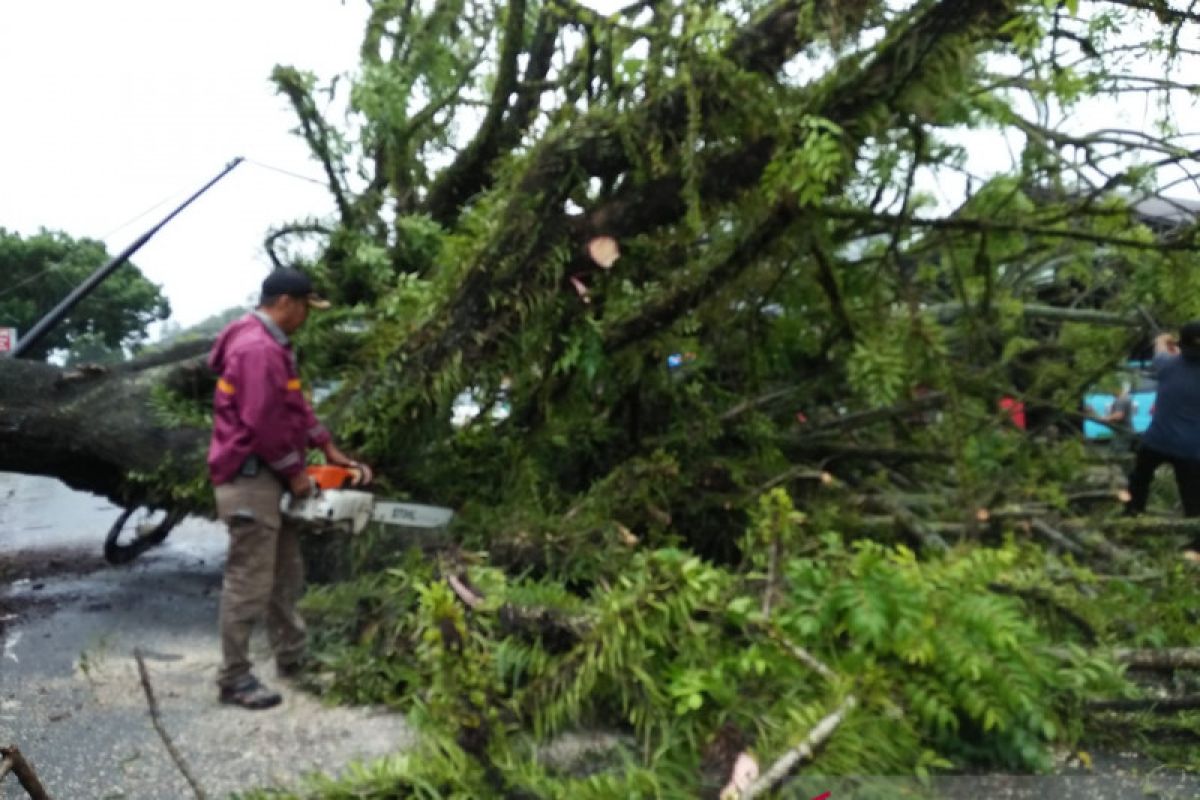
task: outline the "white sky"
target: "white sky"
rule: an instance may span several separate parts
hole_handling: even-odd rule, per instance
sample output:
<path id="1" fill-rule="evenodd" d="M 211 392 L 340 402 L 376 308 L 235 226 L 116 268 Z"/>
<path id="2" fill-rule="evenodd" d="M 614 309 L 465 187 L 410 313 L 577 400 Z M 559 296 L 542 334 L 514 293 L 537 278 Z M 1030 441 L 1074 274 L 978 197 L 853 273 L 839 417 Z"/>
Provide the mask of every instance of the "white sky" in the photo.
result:
<path id="1" fill-rule="evenodd" d="M 5 119 L 0 128 L 0 226 L 26 235 L 44 227 L 104 240 L 114 255 L 238 155 L 319 178 L 320 172 L 301 140 L 290 133 L 296 122 L 284 98 L 276 95 L 268 79 L 275 63 L 291 64 L 325 77 L 354 68 L 367 4 L 332 0 L 214 0 L 204 3 L 166 2 L 162 0 L 5 0 L 0 3 L 0 89 Z M 326 189 L 249 164 L 242 164 L 153 238 L 133 259 L 151 280 L 163 286 L 178 323 L 190 325 L 255 293 L 270 265 L 260 245 L 270 225 L 332 210 Z M 169 196 L 174 201 L 110 235 L 116 228 Z"/>

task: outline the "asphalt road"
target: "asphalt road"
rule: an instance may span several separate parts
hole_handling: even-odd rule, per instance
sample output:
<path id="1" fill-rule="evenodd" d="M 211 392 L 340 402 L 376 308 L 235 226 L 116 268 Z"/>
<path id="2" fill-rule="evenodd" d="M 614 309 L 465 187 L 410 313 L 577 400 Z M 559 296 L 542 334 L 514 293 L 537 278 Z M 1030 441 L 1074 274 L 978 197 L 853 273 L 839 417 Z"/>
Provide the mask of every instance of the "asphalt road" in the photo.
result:
<path id="1" fill-rule="evenodd" d="M 414 735 L 401 716 L 367 709 L 331 708 L 275 679 L 263 638 L 255 641 L 256 660 L 264 664 L 259 676 L 285 693 L 283 706 L 257 713 L 218 705 L 214 680 L 218 661 L 217 606 L 225 544 L 223 528 L 205 520 L 186 520 L 162 545 L 128 566 L 110 567 L 100 557 L 103 536 L 119 512 L 102 499 L 72 491 L 53 480 L 0 473 L 0 744 L 16 744 L 31 762 L 51 795 L 59 800 L 133 798 L 175 800 L 194 796 L 152 725 L 133 650 L 141 649 L 166 730 L 209 798 L 254 786 L 292 784 L 311 771 L 337 772 L 354 760 L 371 759 L 411 746 Z M 25 798 L 14 777 L 0 779 L 0 798 Z"/>

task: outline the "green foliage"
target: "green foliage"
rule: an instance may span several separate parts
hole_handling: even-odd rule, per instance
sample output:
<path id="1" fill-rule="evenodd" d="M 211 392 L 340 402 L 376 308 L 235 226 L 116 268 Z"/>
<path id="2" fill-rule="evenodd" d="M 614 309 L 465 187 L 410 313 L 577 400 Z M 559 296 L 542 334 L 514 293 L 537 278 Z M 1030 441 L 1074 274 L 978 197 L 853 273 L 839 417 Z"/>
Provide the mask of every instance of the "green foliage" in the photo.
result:
<path id="1" fill-rule="evenodd" d="M 155 470 L 150 472 L 130 471 L 126 474 L 127 485 L 125 490 L 131 499 L 154 508 L 167 508 L 184 509 L 193 513 L 211 512 L 213 504 L 213 493 L 203 461 L 197 457 L 189 458 L 185 456 L 168 455 Z M 180 475 L 192 475 L 190 480 L 181 480 Z"/>
<path id="2" fill-rule="evenodd" d="M 156 385 L 151 389 L 150 404 L 160 425 L 170 428 L 190 426 L 210 429 L 213 425 L 211 403 L 198 403 L 192 399 L 184 397 L 162 385 Z"/>
<path id="3" fill-rule="evenodd" d="M 821 755 L 824 774 L 893 774 L 921 768 L 990 764 L 1019 769 L 1046 767 L 1050 747 L 1079 735 L 1069 714 L 1089 692 L 1122 686 L 1119 675 L 1100 660 L 1061 661 L 1021 600 L 990 590 L 995 583 L 1028 580 L 1031 551 L 1010 544 L 998 549 L 965 549 L 934 561 L 920 561 L 909 551 L 813 530 L 782 493 L 768 495 L 747 535 L 755 548 L 749 571 L 717 568 L 680 549 L 638 551 L 612 583 L 574 597 L 552 581 L 510 581 L 499 571 L 471 567 L 466 573 L 487 599 L 471 613 L 415 552 L 399 568 L 310 594 L 306 604 L 322 660 L 329 669 L 328 697 L 411 708 L 427 744 L 414 756 L 388 759 L 337 782 L 317 781 L 312 797 L 385 796 L 423 786 L 430 797 L 454 797 L 502 782 L 547 796 L 603 796 L 618 789 L 658 797 L 694 795 L 704 782 L 700 755 L 721 728 L 741 730 L 762 764 L 800 739 L 848 691 L 859 696 L 859 706 Z M 628 729 L 633 737 L 621 768 L 586 777 L 536 766 L 535 753 L 562 732 L 582 725 Z M 786 588 L 770 617 L 762 615 L 758 593 L 766 543 L 777 542 Z M 833 683 L 823 680 L 790 652 L 801 646 L 834 669 Z M 569 646 L 549 635 L 551 618 L 573 631 Z M 542 630 L 512 627 L 518 611 Z"/>
<path id="4" fill-rule="evenodd" d="M 843 176 L 847 159 L 841 139 L 843 132 L 837 125 L 829 120 L 805 116 L 796 123 L 799 141 L 793 149 L 782 151 L 764 173 L 764 188 L 773 198 L 792 196 L 801 207 L 817 205 Z"/>
<path id="5" fill-rule="evenodd" d="M 820 754 L 825 773 L 927 773 L 941 769 L 1045 769 L 1051 749 L 1081 736 L 1080 701 L 1090 693 L 1128 689 L 1110 663 L 1051 647 L 1082 642 L 1071 613 L 1087 618 L 1106 644 L 1120 640 L 1057 575 L 1096 589 L 1095 607 L 1116 616 L 1123 602 L 1146 643 L 1186 641 L 1186 576 L 1174 574 L 1151 587 L 1098 577 L 1025 543 L 1014 526 L 962 523 L 976 511 L 1025 504 L 1067 512 L 1067 486 L 1087 472 L 1091 455 L 1078 436 L 1080 397 L 1145 344 L 1144 311 L 1169 326 L 1200 314 L 1200 277 L 1185 235 L 1163 238 L 1128 208 L 1131 197 L 1155 187 L 1149 160 L 1183 154 L 1174 139 L 1098 141 L 1043 128 L 1046 121 L 1126 82 L 1122 60 L 1133 52 L 1155 59 L 1177 47 L 1164 30 L 1133 46 L 1123 14 L 1087 3 L 965 4 L 816 3 L 789 10 L 764 2 L 658 4 L 605 17 L 575 4 L 445 1 L 374 3 L 344 130 L 328 124 L 317 108 L 323 86 L 296 69 L 275 73 L 335 191 L 339 216 L 315 270 L 344 308 L 313 322 L 301 337 L 310 367 L 341 384 L 328 409 L 340 432 L 404 495 L 454 506 L 457 551 L 315 593 L 309 602 L 331 698 L 413 709 L 429 741 L 418 757 L 393 759 L 314 786 L 316 796 L 457 796 L 526 791 L 545 796 L 693 796 L 720 788 L 704 770 L 709 745 L 731 728 L 763 764 L 786 750 L 851 693 L 859 704 Z M 630 740 L 593 775 L 556 771 L 535 757 L 553 736 L 580 726 L 614 727 Z M 1010 168 L 979 176 L 978 154 L 1018 126 L 1025 146 Z M 944 555 L 911 550 L 923 524 L 965 529 Z M 483 588 L 485 606 L 468 612 L 444 582 L 450 574 Z M 601 269 L 587 252 L 593 235 L 615 237 L 621 258 Z M 486 410 L 463 426 L 450 424 L 451 405 L 465 391 Z M 909 500 L 919 490 L 931 496 L 871 524 L 870 502 Z M 998 406 L 1005 397 L 1026 404 L 1027 432 Z M 1114 327 L 1065 321 L 1053 312 L 1095 312 Z M 832 669 L 829 679 L 796 656 L 799 647 Z M 478 128 L 461 127 L 486 105 Z"/>
<path id="6" fill-rule="evenodd" d="M 54 350 L 65 350 L 68 363 L 91 361 L 103 363 L 123 360 L 125 349 L 135 349 L 145 338 L 148 324 L 169 317 L 170 308 L 158 287 L 148 281 L 135 266 L 128 264 L 121 267 L 75 308 L 29 353 L 29 357 L 44 358 Z M 110 258 L 103 243 L 88 239 L 74 239 L 65 233 L 43 230 L 26 238 L 0 228 L 0 275 L 4 275 L 4 285 L 0 289 L 0 325 L 18 328 L 23 335 L 43 316 Z"/>

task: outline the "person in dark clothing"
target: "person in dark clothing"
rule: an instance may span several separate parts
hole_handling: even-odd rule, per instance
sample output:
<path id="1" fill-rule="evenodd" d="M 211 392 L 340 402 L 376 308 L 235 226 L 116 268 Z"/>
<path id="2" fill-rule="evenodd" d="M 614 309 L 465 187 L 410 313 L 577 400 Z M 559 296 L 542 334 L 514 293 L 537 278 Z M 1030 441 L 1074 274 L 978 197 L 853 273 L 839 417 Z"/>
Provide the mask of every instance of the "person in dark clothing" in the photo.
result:
<path id="1" fill-rule="evenodd" d="M 1158 382 L 1157 396 L 1151 424 L 1143 436 L 1137 451 L 1135 465 L 1129 479 L 1130 499 L 1126 506 L 1127 515 L 1144 512 L 1154 474 L 1162 464 L 1169 463 L 1173 468 L 1185 516 L 1200 517 L 1200 320 L 1183 325 L 1178 341 L 1171 334 L 1162 334 L 1155 339 L 1153 366 Z M 1194 542 L 1190 552 L 1200 550 L 1200 542 Z"/>

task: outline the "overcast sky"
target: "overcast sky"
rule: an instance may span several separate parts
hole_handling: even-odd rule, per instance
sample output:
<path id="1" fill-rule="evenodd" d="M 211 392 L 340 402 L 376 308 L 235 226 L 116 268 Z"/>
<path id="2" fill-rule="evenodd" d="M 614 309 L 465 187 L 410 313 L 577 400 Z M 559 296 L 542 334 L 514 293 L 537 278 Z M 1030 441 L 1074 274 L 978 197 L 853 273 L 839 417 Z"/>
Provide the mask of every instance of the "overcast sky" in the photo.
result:
<path id="1" fill-rule="evenodd" d="M 181 201 L 236 155 L 318 178 L 320 174 L 300 139 L 289 133 L 296 122 L 284 99 L 275 95 L 268 78 L 274 64 L 292 64 L 326 78 L 354 68 L 367 5 L 359 0 L 211 0 L 205 4 L 155 0 L 0 0 L 0 76 L 5 122 L 0 128 L 0 226 L 26 234 L 44 227 L 100 239 L 116 254 L 174 205 L 169 203 L 128 225 L 131 219 L 166 199 Z M 186 326 L 254 295 L 269 266 L 260 242 L 272 224 L 333 210 L 326 189 L 247 162 L 165 228 L 135 256 L 135 263 L 168 294 L 176 322 Z M 1144 96 L 1105 102 L 1077 112 L 1069 127 L 1079 131 L 1116 124 L 1143 129 L 1153 116 Z M 1001 138 L 979 137 L 969 149 L 983 171 L 1007 167 L 1010 151 Z M 933 189 L 952 205 L 957 186 L 944 182 Z M 607 11 L 620 0 L 589 0 L 587 4 Z M 1195 187 L 1182 186 L 1172 193 L 1196 197 Z"/>
<path id="2" fill-rule="evenodd" d="M 116 254 L 168 210 L 171 203 L 119 231 L 114 229 L 168 197 L 178 203 L 238 155 L 320 178 L 303 142 L 289 133 L 296 123 L 283 97 L 276 96 L 267 78 L 276 63 L 292 64 L 326 76 L 355 67 L 366 3 L 334 0 L 213 0 L 201 4 L 155 0 L 10 0 L 0 3 L 0 76 L 5 122 L 0 128 L 0 226 L 26 234 L 44 227 L 104 240 Z M 146 275 L 164 287 L 177 320 L 186 327 L 255 293 L 269 265 L 260 245 L 265 230 L 277 222 L 332 210 L 328 194 L 322 187 L 244 163 L 157 235 L 133 259 Z"/>

